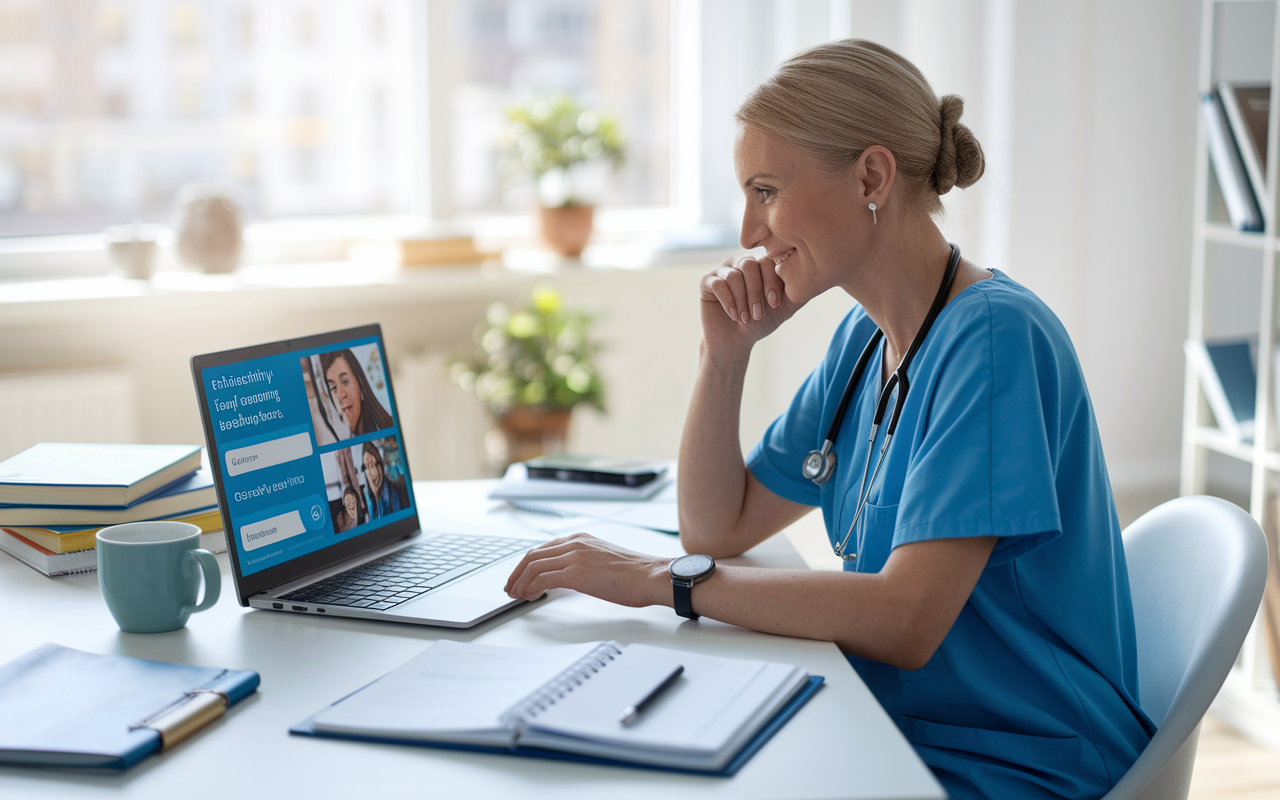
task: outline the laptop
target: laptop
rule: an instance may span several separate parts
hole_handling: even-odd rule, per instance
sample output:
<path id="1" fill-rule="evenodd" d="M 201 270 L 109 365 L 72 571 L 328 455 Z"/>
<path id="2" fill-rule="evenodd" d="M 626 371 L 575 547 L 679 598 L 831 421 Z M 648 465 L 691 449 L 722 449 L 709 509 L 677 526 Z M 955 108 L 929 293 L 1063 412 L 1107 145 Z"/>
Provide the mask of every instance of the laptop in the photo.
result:
<path id="1" fill-rule="evenodd" d="M 237 596 L 242 606 L 292 613 L 374 619 L 461 628 L 470 627 L 518 603 L 503 592 L 507 577 L 526 551 L 543 539 L 422 530 L 380 326 L 367 326 L 193 357 L 191 365 L 217 490 Z"/>

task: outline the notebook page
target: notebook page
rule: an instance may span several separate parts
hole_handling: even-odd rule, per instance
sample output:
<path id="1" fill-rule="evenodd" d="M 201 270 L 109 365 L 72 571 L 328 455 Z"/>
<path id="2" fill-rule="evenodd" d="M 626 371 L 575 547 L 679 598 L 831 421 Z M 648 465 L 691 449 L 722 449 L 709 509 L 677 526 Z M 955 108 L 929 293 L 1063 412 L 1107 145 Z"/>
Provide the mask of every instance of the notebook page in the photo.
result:
<path id="1" fill-rule="evenodd" d="M 500 721 L 505 711 L 592 651 L 599 643 L 541 647 L 507 647 L 461 643 L 441 639 L 389 674 L 315 716 L 313 723 L 316 730 L 364 735 L 493 743 L 507 743 L 512 737 Z M 481 735 L 459 736 L 461 732 Z"/>
<path id="2" fill-rule="evenodd" d="M 730 744 L 743 738 L 744 731 L 758 720 L 764 707 L 777 705 L 781 696 L 796 685 L 798 671 L 792 666 L 759 661 L 724 658 L 633 644 L 609 665 L 562 700 L 528 721 L 532 732 L 578 738 L 638 748 L 707 755 L 718 753 Z M 684 666 L 683 674 L 630 725 L 624 727 L 618 720 L 623 709 L 640 699 L 656 684 L 654 677 L 669 673 L 677 665 Z"/>

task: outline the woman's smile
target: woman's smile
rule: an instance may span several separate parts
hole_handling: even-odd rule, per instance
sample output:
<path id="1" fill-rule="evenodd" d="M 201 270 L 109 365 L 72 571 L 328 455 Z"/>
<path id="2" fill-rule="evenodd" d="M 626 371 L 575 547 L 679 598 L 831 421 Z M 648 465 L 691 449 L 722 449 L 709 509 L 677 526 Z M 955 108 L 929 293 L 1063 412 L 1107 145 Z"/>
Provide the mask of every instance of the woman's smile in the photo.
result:
<path id="1" fill-rule="evenodd" d="M 797 251 L 794 247 L 776 255 L 770 254 L 767 257 L 775 263 L 775 271 L 781 268 L 782 264 Z"/>

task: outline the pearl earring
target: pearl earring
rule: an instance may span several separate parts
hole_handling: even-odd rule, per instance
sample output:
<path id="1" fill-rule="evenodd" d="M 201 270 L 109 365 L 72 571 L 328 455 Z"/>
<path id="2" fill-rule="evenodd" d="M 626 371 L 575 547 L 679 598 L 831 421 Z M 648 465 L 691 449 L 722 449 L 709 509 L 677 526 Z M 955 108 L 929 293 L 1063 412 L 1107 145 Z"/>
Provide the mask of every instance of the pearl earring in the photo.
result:
<path id="1" fill-rule="evenodd" d="M 873 225 L 879 224 L 878 223 L 876 212 L 877 210 L 877 205 L 873 202 L 874 203 L 869 203 L 868 207 L 871 212 L 873 216 Z"/>

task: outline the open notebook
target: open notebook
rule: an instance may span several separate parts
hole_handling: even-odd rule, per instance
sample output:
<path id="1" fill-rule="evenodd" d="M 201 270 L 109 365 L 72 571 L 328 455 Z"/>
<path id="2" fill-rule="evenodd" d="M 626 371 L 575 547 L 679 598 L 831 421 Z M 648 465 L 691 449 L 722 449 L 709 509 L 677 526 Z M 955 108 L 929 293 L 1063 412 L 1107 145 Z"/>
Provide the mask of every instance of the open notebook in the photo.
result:
<path id="1" fill-rule="evenodd" d="M 588 760 L 730 775 L 810 696 L 822 680 L 793 665 L 717 657 L 635 644 L 623 647 L 615 642 L 524 648 L 469 644 L 441 640 L 399 668 L 291 729 L 295 733 L 479 749 L 528 755 L 571 754 Z M 643 696 L 677 665 L 683 667 L 682 675 L 629 726 L 619 722 L 620 713 Z"/>

